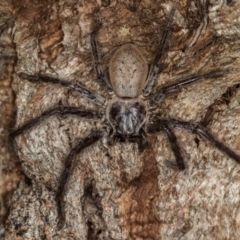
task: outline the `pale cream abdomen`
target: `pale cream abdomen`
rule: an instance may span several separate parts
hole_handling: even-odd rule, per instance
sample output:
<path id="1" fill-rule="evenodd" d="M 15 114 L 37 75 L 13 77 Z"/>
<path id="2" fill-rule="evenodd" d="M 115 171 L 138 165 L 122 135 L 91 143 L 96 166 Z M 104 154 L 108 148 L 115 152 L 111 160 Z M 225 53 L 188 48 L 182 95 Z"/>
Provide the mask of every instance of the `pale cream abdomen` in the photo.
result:
<path id="1" fill-rule="evenodd" d="M 114 54 L 110 62 L 110 66 L 109 71 L 111 84 L 116 95 L 121 98 L 135 98 L 139 96 L 141 92 L 145 85 L 146 80 L 148 71 L 148 67 L 147 63 L 145 59 L 137 48 L 137 47 L 132 44 L 126 44 L 119 48 Z"/>

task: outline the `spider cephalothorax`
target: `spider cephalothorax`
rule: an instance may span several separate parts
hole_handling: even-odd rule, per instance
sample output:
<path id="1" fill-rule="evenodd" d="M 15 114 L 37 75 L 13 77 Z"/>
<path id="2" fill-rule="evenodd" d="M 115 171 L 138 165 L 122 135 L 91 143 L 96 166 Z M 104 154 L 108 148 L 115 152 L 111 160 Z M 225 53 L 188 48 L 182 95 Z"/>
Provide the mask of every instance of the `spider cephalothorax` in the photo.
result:
<path id="1" fill-rule="evenodd" d="M 147 62 L 137 47 L 133 44 L 126 44 L 119 48 L 113 55 L 109 65 L 110 82 L 105 77 L 100 67 L 95 38 L 95 30 L 91 35 L 91 41 L 94 63 L 98 79 L 105 85 L 106 89 L 111 93 L 107 100 L 97 94 L 77 84 L 62 80 L 40 75 L 36 76 L 19 73 L 19 76 L 29 81 L 56 84 L 75 91 L 92 101 L 103 109 L 103 115 L 89 110 L 84 110 L 80 107 L 57 107 L 42 113 L 40 116 L 30 121 L 11 133 L 11 137 L 16 137 L 25 131 L 33 127 L 43 119 L 51 116 L 57 114 L 65 115 L 69 114 L 85 118 L 96 120 L 100 120 L 104 119 L 104 126 L 100 129 L 91 133 L 76 144 L 65 159 L 65 167 L 60 178 L 60 183 L 57 191 L 56 198 L 60 210 L 62 206 L 61 200 L 64 192 L 64 187 L 69 177 L 73 164 L 74 156 L 79 153 L 84 149 L 104 137 L 111 139 L 115 137 L 125 142 L 130 141 L 138 142 L 140 150 L 147 145 L 145 134 L 155 134 L 159 132 L 164 132 L 167 136 L 169 140 L 176 159 L 176 167 L 181 170 L 185 168 L 183 158 L 177 142 L 176 136 L 172 130 L 173 127 L 178 127 L 190 130 L 202 136 L 209 141 L 219 149 L 239 163 L 240 163 L 240 156 L 233 151 L 218 140 L 203 127 L 198 124 L 193 123 L 171 118 L 164 118 L 153 113 L 152 109 L 157 107 L 159 103 L 166 94 L 177 89 L 195 82 L 209 78 L 216 78 L 224 75 L 220 72 L 216 71 L 190 77 L 159 89 L 154 89 L 155 84 L 158 74 L 162 55 L 173 17 L 176 7 L 173 7 L 170 14 L 164 31 L 158 47 L 156 56 L 148 71 Z M 60 214 L 64 215 L 62 210 Z"/>
<path id="2" fill-rule="evenodd" d="M 113 128 L 114 132 L 123 137 L 123 138 L 130 137 L 135 135 L 139 135 L 139 131 L 140 129 L 143 125 L 146 118 L 146 108 L 144 104 L 138 100 L 122 100 L 116 99 L 116 100 L 110 103 L 107 113 L 108 119 Z"/>

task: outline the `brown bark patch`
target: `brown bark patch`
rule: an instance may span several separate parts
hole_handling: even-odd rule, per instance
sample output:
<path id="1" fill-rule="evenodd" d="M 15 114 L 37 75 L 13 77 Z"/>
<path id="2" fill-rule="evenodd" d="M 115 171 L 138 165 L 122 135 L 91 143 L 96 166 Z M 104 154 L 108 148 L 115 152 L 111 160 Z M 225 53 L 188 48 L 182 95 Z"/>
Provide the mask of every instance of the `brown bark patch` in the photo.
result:
<path id="1" fill-rule="evenodd" d="M 155 205 L 158 194 L 158 178 L 159 172 L 157 168 L 156 161 L 153 151 L 151 147 L 148 147 L 145 151 L 142 158 L 144 163 L 142 164 L 144 165 L 143 170 L 140 176 L 131 182 L 126 185 L 126 189 L 121 196 L 119 200 L 120 217 L 123 228 L 127 229 L 130 239 L 158 239 L 159 231 L 159 226 L 160 224 L 155 214 Z"/>

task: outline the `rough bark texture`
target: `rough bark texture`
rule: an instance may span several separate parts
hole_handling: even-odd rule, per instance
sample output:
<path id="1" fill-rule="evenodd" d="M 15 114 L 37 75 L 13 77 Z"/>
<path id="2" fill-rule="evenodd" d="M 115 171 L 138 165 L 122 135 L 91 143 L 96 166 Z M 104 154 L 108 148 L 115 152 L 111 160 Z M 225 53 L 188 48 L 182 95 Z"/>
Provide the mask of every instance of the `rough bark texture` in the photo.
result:
<path id="1" fill-rule="evenodd" d="M 14 124 L 14 119 L 13 115 L 14 111 L 14 95 L 13 91 L 11 87 L 13 68 L 16 62 L 16 57 L 15 46 L 12 39 L 13 34 L 14 18 L 14 10 L 12 6 L 9 1 L 1 1 L 0 4 L 0 239 L 4 239 L 5 229 L 5 222 L 7 217 L 9 213 L 9 209 L 11 204 L 11 200 L 13 192 L 17 187 L 21 178 L 22 178 L 20 165 L 16 155 L 14 152 L 9 140 L 8 139 L 8 135 L 10 130 Z"/>
<path id="2" fill-rule="evenodd" d="M 164 166 L 165 159 L 175 160 L 170 145 L 165 135 L 147 136 L 151 146 L 140 154 L 135 144 L 118 143 L 113 146 L 107 146 L 105 138 L 76 156 L 74 169 L 68 182 L 64 196 L 66 220 L 62 230 L 57 229 L 58 217 L 55 198 L 55 194 L 63 168 L 65 158 L 73 146 L 93 130 L 101 127 L 98 122 L 81 119 L 71 116 L 54 116 L 16 138 L 16 147 L 21 163 L 21 169 L 30 181 L 21 181 L 11 200 L 11 206 L 6 225 L 5 239 L 159 239 L 167 240 L 210 239 L 240 239 L 240 165 L 214 147 L 210 143 L 190 132 L 179 129 L 175 129 L 187 169 L 180 172 Z M 8 0 L 2 7 L 1 11 L 9 14 L 8 28 L 4 28 L 9 35 L 10 49 L 5 53 L 9 56 L 15 46 L 17 58 L 12 86 L 16 95 L 17 114 L 16 119 L 16 128 L 47 110 L 60 105 L 69 106 L 79 106 L 87 109 L 100 110 L 95 105 L 74 92 L 55 85 L 39 83 L 31 83 L 19 77 L 17 73 L 42 74 L 81 84 L 103 96 L 107 96 L 106 92 L 96 79 L 90 46 L 90 34 L 97 21 L 102 23 L 97 39 L 103 69 L 107 73 L 110 59 L 115 50 L 124 43 L 134 43 L 141 51 L 149 64 L 153 61 L 161 34 L 172 5 L 172 1 L 155 1 L 151 0 L 133 1 L 39 1 L 15 1 L 11 7 Z M 168 96 L 161 104 L 157 110 L 161 115 L 194 122 L 201 122 L 220 140 L 240 154 L 240 92 L 238 87 L 240 68 L 240 1 L 192 1 L 182 0 L 177 7 L 157 85 L 164 85 L 192 74 L 206 73 L 213 70 L 224 70 L 224 76 L 194 84 Z M 7 190 L 6 183 L 9 179 L 12 190 L 19 177 L 11 177 L 12 172 L 3 171 L 1 178 L 1 195 L 5 196 Z M 5 67 L 7 74 L 1 76 L 1 91 L 11 92 L 9 85 L 14 60 L 10 59 L 10 68 Z M 9 166 L 13 163 L 11 155 L 3 153 L 8 147 L 4 141 L 0 148 L 4 155 L 1 161 Z M 12 96 L 7 100 L 9 115 L 11 117 Z M 5 130 L 9 127 L 11 119 L 1 122 Z M 7 138 L 6 130 L 3 137 Z"/>

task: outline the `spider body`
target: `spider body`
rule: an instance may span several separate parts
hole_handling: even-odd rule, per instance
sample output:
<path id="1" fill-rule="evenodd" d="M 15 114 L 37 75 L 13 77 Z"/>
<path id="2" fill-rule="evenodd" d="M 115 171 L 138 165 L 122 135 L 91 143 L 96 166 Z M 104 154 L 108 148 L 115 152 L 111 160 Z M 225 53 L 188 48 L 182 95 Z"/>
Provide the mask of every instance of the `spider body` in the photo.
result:
<path id="1" fill-rule="evenodd" d="M 109 122 L 112 127 L 113 137 L 115 136 L 119 138 L 123 141 L 127 139 L 137 139 L 140 135 L 140 130 L 143 126 L 146 120 L 147 112 L 147 108 L 145 102 L 140 99 L 141 93 L 146 83 L 147 72 L 148 68 L 147 63 L 141 53 L 135 45 L 131 44 L 125 44 L 116 51 L 112 57 L 110 63 L 110 71 L 109 69 L 111 85 L 114 93 L 117 96 L 111 100 L 108 105 L 107 110 L 107 118 Z"/>
<path id="2" fill-rule="evenodd" d="M 224 74 L 219 71 L 215 71 L 190 77 L 173 83 L 155 90 L 154 88 L 157 78 L 162 55 L 173 17 L 176 7 L 175 5 L 171 11 L 164 31 L 158 47 L 156 56 L 148 71 L 148 68 L 146 61 L 137 47 L 132 44 L 126 44 L 119 48 L 114 54 L 110 62 L 110 82 L 105 77 L 100 67 L 95 37 L 96 31 L 93 31 L 91 35 L 91 42 L 94 64 L 98 80 L 105 86 L 107 91 L 115 93 L 113 95 L 109 94 L 109 99 L 105 99 L 97 94 L 77 84 L 73 84 L 67 81 L 57 79 L 41 75 L 35 76 L 22 73 L 17 75 L 32 82 L 42 82 L 59 85 L 66 88 L 74 90 L 95 103 L 104 108 L 107 128 L 103 128 L 92 132 L 77 143 L 66 157 L 65 162 L 65 166 L 60 177 L 60 182 L 57 190 L 56 197 L 57 204 L 60 212 L 59 216 L 64 218 L 64 211 L 62 201 L 65 185 L 71 173 L 74 157 L 78 154 L 85 148 L 93 144 L 105 136 L 110 139 L 117 138 L 124 142 L 128 140 L 132 142 L 138 142 L 140 150 L 147 145 L 145 134 L 155 134 L 160 132 L 164 132 L 168 138 L 176 160 L 176 165 L 179 170 L 185 169 L 183 158 L 175 135 L 171 128 L 177 127 L 184 128 L 202 136 L 215 146 L 220 150 L 239 163 L 240 163 L 240 156 L 217 139 L 203 127 L 198 124 L 171 118 L 164 118 L 153 113 L 152 108 L 156 108 L 160 101 L 170 92 L 201 80 L 220 77 Z M 38 117 L 31 120 L 12 132 L 10 136 L 14 138 L 33 127 L 44 119 L 56 114 L 66 115 L 70 114 L 78 117 L 96 120 L 102 119 L 102 114 L 88 110 L 84 110 L 80 107 L 68 107 L 62 106 L 44 112 Z"/>
<path id="3" fill-rule="evenodd" d="M 147 111 L 144 102 L 143 102 L 138 99 L 125 99 L 121 100 L 117 99 L 115 101 L 111 102 L 107 111 L 107 113 L 108 119 L 113 129 L 113 131 L 124 139 L 128 137 L 135 136 L 139 135 L 139 132 L 145 121 Z"/>

